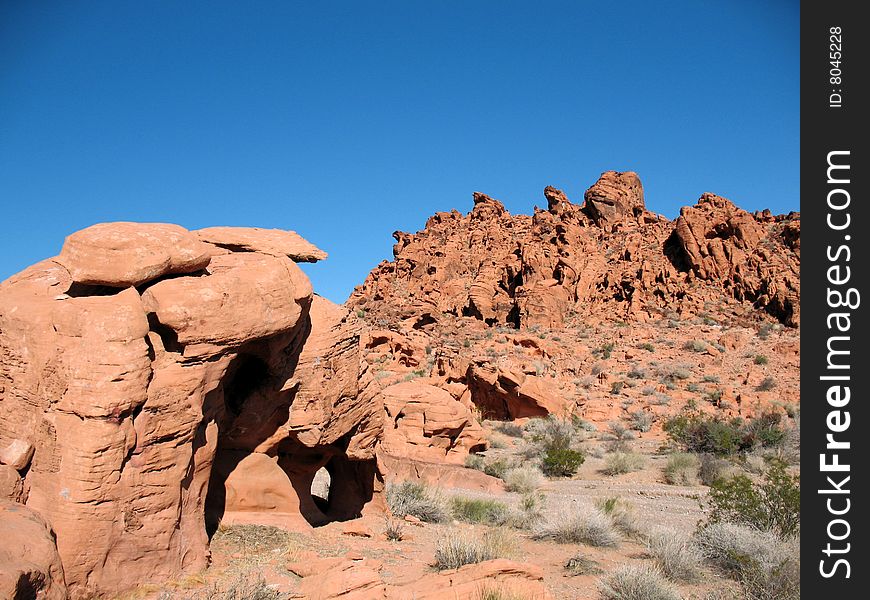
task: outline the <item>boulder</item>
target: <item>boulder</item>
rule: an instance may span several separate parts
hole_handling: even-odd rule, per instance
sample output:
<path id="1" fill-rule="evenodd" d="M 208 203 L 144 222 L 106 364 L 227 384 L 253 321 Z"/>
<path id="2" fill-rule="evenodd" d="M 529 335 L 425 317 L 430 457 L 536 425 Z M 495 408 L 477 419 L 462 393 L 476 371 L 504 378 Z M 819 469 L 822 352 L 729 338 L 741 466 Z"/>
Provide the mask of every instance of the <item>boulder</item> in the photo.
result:
<path id="1" fill-rule="evenodd" d="M 193 231 L 201 240 L 218 248 L 238 252 L 253 252 L 280 257 L 289 258 L 295 262 L 306 262 L 313 263 L 327 258 L 327 253 L 323 251 L 304 239 L 294 231 L 274 229 L 266 229 L 251 227 L 212 227 Z"/>
<path id="2" fill-rule="evenodd" d="M 385 413 L 383 438 L 381 446 L 384 452 L 393 456 L 413 459 L 426 462 L 463 464 L 468 453 L 485 449 L 486 441 L 484 432 L 467 407 L 455 399 L 446 391 L 431 385 L 410 381 L 393 385 L 381 391 L 378 401 L 383 403 Z"/>
<path id="3" fill-rule="evenodd" d="M 46 520 L 34 511 L 19 504 L 0 499 L 0 538 L 3 542 L 0 546 L 0 597 L 12 599 L 37 598 L 41 600 L 66 600 L 67 594 L 62 564 L 56 547 L 53 533 Z"/>
<path id="4" fill-rule="evenodd" d="M 67 268 L 74 281 L 81 284 L 120 287 L 136 286 L 167 275 L 193 273 L 206 267 L 210 260 L 209 247 L 187 230 L 177 225 L 162 223 L 144 223 L 117 222 L 97 224 L 74 233 L 67 237 L 57 260 Z"/>

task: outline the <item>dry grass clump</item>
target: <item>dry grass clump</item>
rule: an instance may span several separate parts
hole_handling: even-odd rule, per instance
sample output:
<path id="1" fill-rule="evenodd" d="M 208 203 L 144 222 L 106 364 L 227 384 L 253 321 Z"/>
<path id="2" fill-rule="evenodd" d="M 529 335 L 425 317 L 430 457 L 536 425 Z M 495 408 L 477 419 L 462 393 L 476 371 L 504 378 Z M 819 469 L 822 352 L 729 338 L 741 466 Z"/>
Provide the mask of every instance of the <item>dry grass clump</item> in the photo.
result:
<path id="1" fill-rule="evenodd" d="M 531 600 L 531 597 L 517 591 L 501 587 L 497 587 L 487 586 L 479 591 L 475 597 L 475 600 Z"/>
<path id="2" fill-rule="evenodd" d="M 241 573 L 228 580 L 215 582 L 203 589 L 182 596 L 180 592 L 165 590 L 158 596 L 158 600 L 279 600 L 282 594 L 268 586 L 262 575 L 252 576 L 248 573 Z"/>
<path id="3" fill-rule="evenodd" d="M 544 477 L 542 472 L 537 468 L 533 466 L 523 466 L 510 469 L 505 473 L 504 480 L 507 491 L 521 493 L 531 493 L 538 489 L 544 482 Z"/>
<path id="4" fill-rule="evenodd" d="M 455 496 L 450 501 L 451 512 L 456 519 L 467 523 L 497 525 L 503 524 L 508 520 L 509 512 L 507 505 L 496 500 Z"/>
<path id="5" fill-rule="evenodd" d="M 616 529 L 625 535 L 632 538 L 643 537 L 643 532 L 641 526 L 635 514 L 633 506 L 629 502 L 625 501 L 618 497 L 611 497 L 597 502 L 597 509 L 608 518 Z"/>
<path id="6" fill-rule="evenodd" d="M 455 569 L 467 564 L 473 564 L 508 556 L 515 550 L 515 541 L 509 533 L 502 529 L 489 529 L 481 535 L 477 535 L 473 532 L 465 532 L 449 531 L 437 540 L 435 550 L 435 561 L 434 565 L 438 570 Z"/>
<path id="7" fill-rule="evenodd" d="M 631 452 L 615 452 L 606 456 L 605 461 L 605 465 L 602 472 L 608 475 L 613 476 L 641 470 L 645 464 L 645 460 L 643 456 L 639 454 Z"/>
<path id="8" fill-rule="evenodd" d="M 441 522 L 447 520 L 447 515 L 443 501 L 439 494 L 430 490 L 424 484 L 406 481 L 399 484 L 391 484 L 387 486 L 386 495 L 387 504 L 393 515 L 402 517 L 410 515 L 426 522 Z"/>
<path id="9" fill-rule="evenodd" d="M 560 543 L 580 543 L 597 547 L 616 547 L 619 543 L 620 539 L 616 529 L 610 518 L 602 512 L 588 505 L 557 511 L 557 516 L 555 520 L 547 521 L 534 532 L 533 537 L 540 540 L 550 540 Z"/>
<path id="10" fill-rule="evenodd" d="M 541 494 L 533 492 L 523 494 L 518 507 L 510 512 L 508 520 L 508 524 L 516 529 L 529 530 L 536 526 L 542 521 L 543 517 L 542 509 L 545 497 Z"/>
<path id="11" fill-rule="evenodd" d="M 394 517 L 385 517 L 384 534 L 387 540 L 392 541 L 402 541 L 404 538 L 404 533 L 405 525 L 403 521 Z"/>
<path id="12" fill-rule="evenodd" d="M 681 600 L 679 595 L 669 582 L 663 578 L 656 569 L 643 565 L 626 565 L 619 568 L 599 581 L 599 589 L 601 596 L 604 600 Z"/>
<path id="13" fill-rule="evenodd" d="M 692 582 L 699 579 L 704 557 L 700 549 L 694 540 L 688 536 L 672 530 L 658 529 L 651 533 L 648 539 L 648 548 L 662 574 L 671 580 Z"/>
<path id="14" fill-rule="evenodd" d="M 748 526 L 725 522 L 711 524 L 699 530 L 696 535 L 697 544 L 708 561 L 733 577 L 739 582 L 747 599 L 752 600 L 798 600 L 800 596 L 800 555 L 797 540 L 783 541 L 773 533 L 758 530 Z"/>
<path id="15" fill-rule="evenodd" d="M 674 453 L 669 456 L 668 460 L 663 472 L 665 481 L 669 484 L 674 485 L 697 485 L 699 481 L 698 476 L 700 465 L 700 460 L 696 455 L 689 453 Z"/>

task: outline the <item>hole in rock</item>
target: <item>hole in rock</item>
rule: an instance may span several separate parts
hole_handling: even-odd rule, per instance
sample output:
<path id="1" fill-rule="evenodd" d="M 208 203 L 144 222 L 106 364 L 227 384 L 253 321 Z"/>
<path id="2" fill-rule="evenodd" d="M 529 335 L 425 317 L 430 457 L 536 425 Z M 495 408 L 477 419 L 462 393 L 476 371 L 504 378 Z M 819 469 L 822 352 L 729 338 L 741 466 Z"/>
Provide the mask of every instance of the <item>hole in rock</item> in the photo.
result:
<path id="1" fill-rule="evenodd" d="M 224 399 L 226 407 L 231 413 L 238 415 L 241 411 L 245 401 L 251 393 L 264 384 L 268 377 L 268 366 L 257 356 L 241 354 L 233 363 L 227 373 L 227 382 L 224 387 Z"/>
<path id="2" fill-rule="evenodd" d="M 73 282 L 65 294 L 73 298 L 82 297 L 105 296 L 113 296 L 122 292 L 125 288 L 114 287 L 102 285 L 93 285 Z"/>
<path id="3" fill-rule="evenodd" d="M 315 474 L 312 481 L 310 493 L 313 501 L 322 512 L 327 513 L 329 509 L 329 497 L 331 482 L 331 476 L 325 466 L 321 468 Z"/>
<path id="4" fill-rule="evenodd" d="M 178 334 L 168 326 L 160 323 L 155 313 L 149 313 L 147 317 L 149 325 L 149 329 L 155 333 L 160 337 L 164 350 L 168 352 L 178 353 L 182 353 L 184 348 L 182 344 L 178 340 Z M 153 353 L 153 348 L 150 349 Z"/>

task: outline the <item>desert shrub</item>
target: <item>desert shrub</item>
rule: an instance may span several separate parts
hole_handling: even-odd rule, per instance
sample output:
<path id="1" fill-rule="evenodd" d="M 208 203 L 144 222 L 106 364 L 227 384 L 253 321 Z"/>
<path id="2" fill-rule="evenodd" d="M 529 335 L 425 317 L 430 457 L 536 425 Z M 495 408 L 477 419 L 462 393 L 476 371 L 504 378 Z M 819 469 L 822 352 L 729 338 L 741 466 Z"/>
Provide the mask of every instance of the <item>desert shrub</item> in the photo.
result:
<path id="1" fill-rule="evenodd" d="M 488 444 L 489 448 L 496 449 L 503 449 L 507 448 L 507 443 L 502 437 L 493 435 L 488 438 Z"/>
<path id="2" fill-rule="evenodd" d="M 697 340 L 689 340 L 683 344 L 682 349 L 697 352 L 703 352 L 707 349 L 707 345 L 705 342 Z"/>
<path id="3" fill-rule="evenodd" d="M 592 351 L 592 354 L 601 358 L 605 359 L 609 359 L 615 346 L 614 343 L 604 343 L 601 347 L 597 349 Z"/>
<path id="4" fill-rule="evenodd" d="M 686 385 L 686 390 L 690 392 L 699 392 L 701 388 L 697 383 L 690 383 Z"/>
<path id="5" fill-rule="evenodd" d="M 608 518 L 616 529 L 628 537 L 641 537 L 642 530 L 633 508 L 631 504 L 618 497 L 610 497 L 596 502 L 597 509 Z"/>
<path id="6" fill-rule="evenodd" d="M 467 564 L 473 564 L 508 556 L 513 550 L 514 542 L 507 533 L 500 529 L 491 529 L 486 531 L 481 535 L 476 535 L 472 532 L 464 532 L 448 531 L 436 541 L 435 552 L 435 566 L 438 570 L 455 569 Z"/>
<path id="7" fill-rule="evenodd" d="M 648 539 L 648 548 L 662 574 L 671 580 L 680 581 L 693 581 L 698 580 L 704 557 L 696 542 L 688 536 L 672 530 L 659 529 L 652 532 Z"/>
<path id="8" fill-rule="evenodd" d="M 481 471 L 483 471 L 485 464 L 485 460 L 483 456 L 476 454 L 469 454 L 466 458 L 464 463 L 465 467 Z"/>
<path id="9" fill-rule="evenodd" d="M 800 496 L 799 477 L 788 474 L 783 464 L 775 460 L 765 475 L 764 481 L 757 484 L 745 475 L 737 475 L 728 479 L 720 479 L 711 486 L 708 502 L 710 510 L 708 523 L 729 522 L 748 525 L 759 529 L 772 531 L 782 538 L 788 538 L 798 533 L 800 526 Z"/>
<path id="10" fill-rule="evenodd" d="M 608 455 L 605 459 L 605 465 L 602 472 L 608 475 L 614 476 L 636 471 L 642 469 L 645 461 L 640 454 L 629 452 L 615 452 Z"/>
<path id="11" fill-rule="evenodd" d="M 770 412 L 761 415 L 750 420 L 746 426 L 746 430 L 749 441 L 752 445 L 759 444 L 764 447 L 772 447 L 780 445 L 783 441 L 786 435 L 785 430 L 780 426 L 782 418 L 781 414 Z"/>
<path id="12" fill-rule="evenodd" d="M 549 417 L 544 419 L 535 419 L 526 424 L 526 429 L 530 433 L 530 437 L 541 456 L 541 470 L 545 475 L 553 477 L 573 475 L 585 460 L 585 455 L 572 447 L 580 438 L 578 430 L 571 421 Z"/>
<path id="13" fill-rule="evenodd" d="M 522 426 L 512 422 L 504 421 L 505 422 L 500 422 L 495 425 L 495 429 L 501 433 L 510 437 L 521 438 L 524 436 L 524 430 Z"/>
<path id="14" fill-rule="evenodd" d="M 730 461 L 712 454 L 702 454 L 699 459 L 700 463 L 698 474 L 700 480 L 703 485 L 710 486 L 718 480 L 732 476 L 737 472 L 736 468 Z"/>
<path id="15" fill-rule="evenodd" d="M 388 517 L 385 519 L 384 534 L 387 540 L 392 541 L 401 541 L 404 537 L 404 523 L 402 520 L 392 517 Z"/>
<path id="16" fill-rule="evenodd" d="M 489 461 L 485 461 L 483 468 L 483 472 L 488 475 L 502 479 L 508 470 L 509 470 L 510 466 L 504 459 L 496 459 Z"/>
<path id="17" fill-rule="evenodd" d="M 684 413 L 667 420 L 664 424 L 663 428 L 669 438 L 689 452 L 704 453 L 710 453 L 718 455 L 729 455 L 751 447 L 751 440 L 746 440 L 744 427 L 742 419 L 737 418 L 726 421 L 716 417 L 709 418 L 699 414 L 690 414 Z"/>
<path id="18" fill-rule="evenodd" d="M 646 372 L 642 369 L 636 366 L 634 366 L 628 371 L 627 376 L 632 379 L 642 379 L 646 378 Z"/>
<path id="19" fill-rule="evenodd" d="M 387 486 L 386 495 L 387 504 L 393 515 L 402 517 L 410 515 L 426 522 L 441 522 L 446 520 L 447 516 L 442 499 L 438 494 L 431 491 L 424 485 L 420 483 L 406 481 L 399 484 L 392 484 Z"/>
<path id="20" fill-rule="evenodd" d="M 663 472 L 665 481 L 669 484 L 674 485 L 696 485 L 698 482 L 698 473 L 700 465 L 700 460 L 696 455 L 689 453 L 675 453 L 670 455 Z"/>
<path id="21" fill-rule="evenodd" d="M 626 425 L 618 421 L 609 422 L 609 427 L 602 437 L 607 443 L 608 448 L 612 451 L 623 451 L 628 450 L 629 442 L 635 439 L 635 434 L 626 427 Z"/>
<path id="22" fill-rule="evenodd" d="M 248 573 L 240 573 L 228 580 L 215 582 L 203 589 L 192 593 L 183 595 L 167 590 L 158 596 L 158 600 L 278 600 L 283 597 L 277 590 L 270 588 L 261 573 L 253 577 Z"/>
<path id="23" fill-rule="evenodd" d="M 617 395 L 620 394 L 625 386 L 625 382 L 621 381 L 614 381 L 611 385 L 610 393 L 613 395 Z"/>
<path id="24" fill-rule="evenodd" d="M 577 555 L 570 557 L 566 562 L 564 566 L 565 571 L 570 575 L 575 576 L 597 574 L 603 572 L 596 561 L 583 554 L 577 554 Z"/>
<path id="25" fill-rule="evenodd" d="M 776 380 L 772 377 L 769 376 L 764 378 L 760 384 L 754 389 L 757 391 L 770 391 L 776 387 Z"/>
<path id="26" fill-rule="evenodd" d="M 702 377 L 702 381 L 706 383 L 720 383 L 720 377 L 715 375 L 705 375 Z"/>
<path id="27" fill-rule="evenodd" d="M 477 593 L 474 600 L 532 600 L 529 596 L 515 590 L 499 587 L 494 587 L 494 584 L 489 584 Z"/>
<path id="28" fill-rule="evenodd" d="M 599 547 L 616 547 L 619 542 L 619 536 L 611 520 L 603 513 L 588 505 L 575 508 L 571 508 L 558 515 L 552 520 L 547 521 L 535 531 L 533 537 L 537 539 L 554 541 L 558 543 L 579 543 Z"/>
<path id="29" fill-rule="evenodd" d="M 543 474 L 539 469 L 533 466 L 525 466 L 509 469 L 505 474 L 504 478 L 506 490 L 511 492 L 526 493 L 532 492 L 539 488 L 543 482 Z"/>
<path id="30" fill-rule="evenodd" d="M 623 565 L 599 581 L 599 589 L 601 596 L 604 600 L 680 600 L 680 597 L 668 581 L 663 578 L 656 569 L 642 565 Z"/>
<path id="31" fill-rule="evenodd" d="M 762 531 L 740 524 L 721 522 L 702 527 L 696 534 L 697 544 L 708 561 L 733 577 L 740 583 L 746 598 L 750 600 L 800 600 L 800 559 L 796 540 L 782 542 L 771 532 Z"/>
<path id="32" fill-rule="evenodd" d="M 653 414 L 647 411 L 641 410 L 631 413 L 631 425 L 632 429 L 642 432 L 647 432 L 651 429 L 654 419 Z"/>
<path id="33" fill-rule="evenodd" d="M 573 476 L 585 460 L 585 456 L 583 452 L 569 448 L 549 448 L 545 453 L 541 460 L 541 471 L 546 475 L 550 477 L 568 477 Z"/>
<path id="34" fill-rule="evenodd" d="M 450 499 L 450 507 L 452 515 L 458 520 L 470 523 L 480 524 L 499 525 L 505 523 L 508 518 L 508 508 L 506 504 L 495 500 L 489 499 L 472 498 L 456 496 Z"/>
<path id="35" fill-rule="evenodd" d="M 508 518 L 508 524 L 516 529 L 529 530 L 538 525 L 542 521 L 543 517 L 542 511 L 544 502 L 544 495 L 533 492 L 529 492 L 522 495 L 521 499 L 517 508 L 511 511 Z"/>
<path id="36" fill-rule="evenodd" d="M 646 343 L 642 343 L 637 346 L 639 349 L 643 349 L 649 352 L 654 352 L 655 348 L 653 344 L 652 344 L 648 342 Z"/>
<path id="37" fill-rule="evenodd" d="M 761 355 L 759 354 L 754 357 L 753 361 L 755 365 L 767 365 L 769 361 L 767 357 L 765 355 Z"/>

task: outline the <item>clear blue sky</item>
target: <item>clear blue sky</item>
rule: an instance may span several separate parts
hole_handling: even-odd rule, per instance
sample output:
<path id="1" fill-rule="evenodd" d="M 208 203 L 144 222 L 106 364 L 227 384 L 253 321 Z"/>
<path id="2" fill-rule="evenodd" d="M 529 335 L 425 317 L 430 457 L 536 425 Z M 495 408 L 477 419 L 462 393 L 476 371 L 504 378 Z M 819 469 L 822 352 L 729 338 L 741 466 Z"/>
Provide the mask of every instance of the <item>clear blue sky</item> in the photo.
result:
<path id="1" fill-rule="evenodd" d="M 776 212 L 799 210 L 799 18 L 798 1 L 610 2 L 412 1 L 252 2 L 121 0 L 79 2 L 4 0 L 0 12 L 0 280 L 59 250 L 65 235 L 99 221 L 172 221 L 191 228 L 223 224 L 294 229 L 330 253 L 328 261 L 305 268 L 319 293 L 340 303 L 380 260 L 391 257 L 393 230 L 417 231 L 435 210 L 470 210 L 473 190 L 502 199 L 511 212 L 530 213 L 546 185 L 561 187 L 576 202 L 604 169 L 637 170 L 644 182 L 648 207 L 671 217 L 705 191 L 718 192 L 750 210 L 769 207 Z"/>

